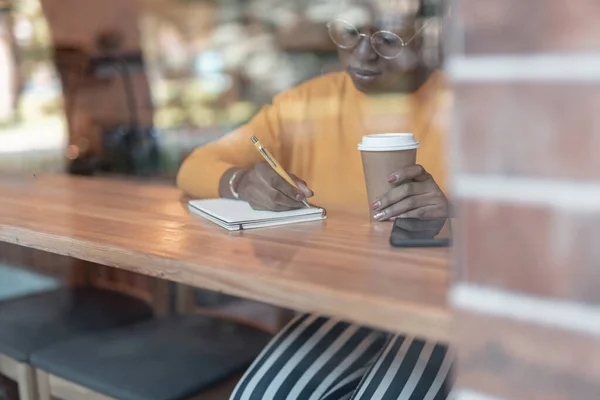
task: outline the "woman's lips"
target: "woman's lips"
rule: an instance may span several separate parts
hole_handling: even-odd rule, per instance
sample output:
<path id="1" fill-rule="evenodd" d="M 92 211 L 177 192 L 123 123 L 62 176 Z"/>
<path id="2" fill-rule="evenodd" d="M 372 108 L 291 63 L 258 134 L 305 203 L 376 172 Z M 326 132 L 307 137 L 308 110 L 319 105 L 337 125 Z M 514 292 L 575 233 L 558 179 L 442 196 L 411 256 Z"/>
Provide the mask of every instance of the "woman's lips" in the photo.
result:
<path id="1" fill-rule="evenodd" d="M 363 83 L 371 83 L 377 80 L 382 74 L 378 72 L 370 70 L 355 68 L 348 68 L 348 72 L 353 79 L 354 80 Z"/>

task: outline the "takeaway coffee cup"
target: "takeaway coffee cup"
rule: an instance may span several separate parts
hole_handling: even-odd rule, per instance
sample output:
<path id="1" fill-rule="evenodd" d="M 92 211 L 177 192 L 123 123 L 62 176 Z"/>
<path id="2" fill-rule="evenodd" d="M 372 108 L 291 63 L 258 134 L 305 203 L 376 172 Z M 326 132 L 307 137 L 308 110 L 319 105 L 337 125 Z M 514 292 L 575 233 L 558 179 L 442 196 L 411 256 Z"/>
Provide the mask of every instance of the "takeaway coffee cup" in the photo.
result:
<path id="1" fill-rule="evenodd" d="M 369 202 L 369 206 L 377 199 L 394 187 L 394 184 L 388 182 L 389 175 L 405 167 L 416 163 L 416 156 L 419 142 L 415 140 L 414 135 L 410 133 L 388 133 L 363 136 L 362 140 L 357 149 L 361 151 L 364 174 L 368 197 Z"/>

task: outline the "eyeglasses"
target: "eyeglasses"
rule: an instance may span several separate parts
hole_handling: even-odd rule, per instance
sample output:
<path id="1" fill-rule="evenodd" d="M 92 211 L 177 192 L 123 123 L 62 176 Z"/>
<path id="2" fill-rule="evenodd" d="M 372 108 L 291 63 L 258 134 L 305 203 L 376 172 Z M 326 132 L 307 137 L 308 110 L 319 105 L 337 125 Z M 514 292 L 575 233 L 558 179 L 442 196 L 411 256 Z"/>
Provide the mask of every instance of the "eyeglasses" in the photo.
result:
<path id="1" fill-rule="evenodd" d="M 407 45 L 422 32 L 427 25 L 429 21 L 423 24 L 417 31 L 413 37 L 406 41 L 396 34 L 390 31 L 382 30 L 369 35 L 360 32 L 355 26 L 344 20 L 340 19 L 336 19 L 327 23 L 328 32 L 331 39 L 336 46 L 343 49 L 350 49 L 356 47 L 363 37 L 368 38 L 375 52 L 384 59 L 393 59 L 398 57 Z"/>

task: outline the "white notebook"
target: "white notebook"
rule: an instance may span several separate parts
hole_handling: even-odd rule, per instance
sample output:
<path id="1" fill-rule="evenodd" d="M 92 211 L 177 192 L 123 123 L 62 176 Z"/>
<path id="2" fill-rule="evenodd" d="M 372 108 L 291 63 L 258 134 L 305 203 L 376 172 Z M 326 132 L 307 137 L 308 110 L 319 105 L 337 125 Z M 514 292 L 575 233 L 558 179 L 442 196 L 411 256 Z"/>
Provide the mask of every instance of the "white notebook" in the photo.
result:
<path id="1" fill-rule="evenodd" d="M 226 229 L 232 231 L 275 226 L 306 222 L 318 221 L 326 218 L 326 214 L 324 209 L 315 207 L 298 209 L 289 211 L 274 212 L 270 211 L 259 211 L 252 209 L 248 203 L 243 201 L 227 199 L 208 199 L 206 200 L 193 200 L 189 202 L 189 209 L 193 212 Z"/>

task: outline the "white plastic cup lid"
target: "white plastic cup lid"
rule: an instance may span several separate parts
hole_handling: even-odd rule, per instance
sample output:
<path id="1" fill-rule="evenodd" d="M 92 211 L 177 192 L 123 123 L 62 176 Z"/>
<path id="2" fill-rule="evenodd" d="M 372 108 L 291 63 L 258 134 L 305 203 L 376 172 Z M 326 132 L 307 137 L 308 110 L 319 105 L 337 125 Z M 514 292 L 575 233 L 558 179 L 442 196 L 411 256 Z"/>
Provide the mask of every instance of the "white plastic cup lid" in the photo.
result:
<path id="1" fill-rule="evenodd" d="M 358 150 L 363 151 L 387 151 L 410 150 L 417 149 L 419 146 L 419 142 L 415 140 L 414 135 L 410 133 L 388 133 L 386 134 L 376 134 L 363 136 L 362 141 L 358 146 Z"/>

